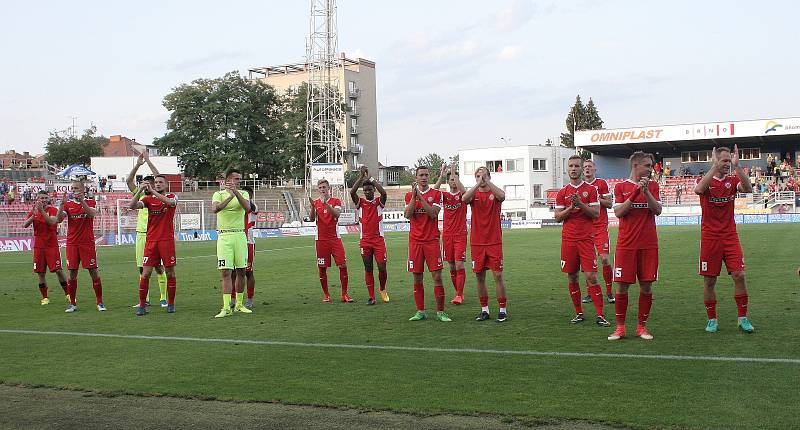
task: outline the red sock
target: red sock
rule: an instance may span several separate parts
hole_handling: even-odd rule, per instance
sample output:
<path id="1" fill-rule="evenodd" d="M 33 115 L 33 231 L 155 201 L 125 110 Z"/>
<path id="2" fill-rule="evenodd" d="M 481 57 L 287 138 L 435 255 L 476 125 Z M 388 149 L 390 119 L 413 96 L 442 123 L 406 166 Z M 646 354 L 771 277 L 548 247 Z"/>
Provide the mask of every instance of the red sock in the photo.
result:
<path id="1" fill-rule="evenodd" d="M 70 301 L 71 305 L 76 305 L 77 286 L 77 279 L 73 280 L 68 280 L 67 283 L 67 290 L 70 297 Z"/>
<path id="2" fill-rule="evenodd" d="M 716 319 L 717 317 L 716 310 L 716 306 L 717 302 L 715 301 L 704 301 L 705 308 L 708 316 L 708 319 Z"/>
<path id="3" fill-rule="evenodd" d="M 140 277 L 139 284 L 139 307 L 146 307 L 146 300 L 149 288 L 149 280 L 142 277 Z"/>
<path id="4" fill-rule="evenodd" d="M 481 308 L 482 307 L 487 307 L 488 305 L 489 297 L 487 296 L 479 296 L 479 300 Z"/>
<path id="5" fill-rule="evenodd" d="M 375 297 L 375 281 L 373 272 L 369 272 L 365 271 L 365 279 L 366 285 L 368 292 L 370 298 L 374 299 Z"/>
<path id="6" fill-rule="evenodd" d="M 441 285 L 437 286 L 434 286 L 434 294 L 436 302 L 437 310 L 441 312 L 444 311 L 445 296 L 444 287 Z"/>
<path id="7" fill-rule="evenodd" d="M 386 289 L 387 275 L 387 271 L 380 271 L 379 269 L 379 276 L 380 290 L 382 291 Z"/>
<path id="8" fill-rule="evenodd" d="M 98 279 L 92 279 L 92 287 L 94 291 L 96 298 L 96 304 L 100 304 L 103 303 L 102 298 L 102 285 L 100 277 L 96 278 Z"/>
<path id="9" fill-rule="evenodd" d="M 327 268 L 325 267 L 319 267 L 319 278 L 322 290 L 325 295 L 329 295 L 328 285 Z"/>
<path id="10" fill-rule="evenodd" d="M 735 299 L 738 313 L 738 317 L 747 317 L 748 294 L 744 294 L 742 295 L 735 295 Z"/>
<path id="11" fill-rule="evenodd" d="M 568 288 L 570 295 L 572 301 L 577 314 L 583 313 L 582 305 L 581 300 L 581 293 L 580 288 L 578 283 L 568 282 Z"/>
<path id="12" fill-rule="evenodd" d="M 591 298 L 595 308 L 597 316 L 604 316 L 603 305 L 604 307 L 602 291 L 600 285 L 593 285 L 586 288 Z"/>
<path id="13" fill-rule="evenodd" d="M 424 285 L 420 283 L 421 284 L 414 283 L 413 289 L 414 297 L 415 304 L 418 311 L 425 311 L 424 289 Z"/>
<path id="14" fill-rule="evenodd" d="M 454 269 L 450 269 L 450 275 L 453 286 L 456 292 L 456 295 L 458 295 L 458 271 Z"/>
<path id="15" fill-rule="evenodd" d="M 463 297 L 464 290 L 466 277 L 466 273 L 465 269 L 461 269 L 457 270 L 457 279 L 456 290 L 458 295 Z"/>
<path id="16" fill-rule="evenodd" d="M 639 304 L 638 323 L 644 325 L 647 321 L 649 316 L 652 303 L 652 293 L 648 294 L 640 293 L 639 298 Z"/>
<path id="17" fill-rule="evenodd" d="M 102 290 L 102 286 L 100 277 L 97 278 L 92 280 L 92 286 L 94 290 L 96 298 L 96 304 L 100 304 L 103 303 Z"/>
<path id="18" fill-rule="evenodd" d="M 498 296 L 497 298 L 498 306 L 501 308 L 506 308 L 507 298 L 504 296 Z"/>
<path id="19" fill-rule="evenodd" d="M 48 298 L 48 294 L 47 287 L 46 283 L 40 283 L 39 286 L 39 290 L 41 295 L 43 299 L 46 298 Z"/>
<path id="20" fill-rule="evenodd" d="M 341 268 L 340 266 L 339 271 L 339 275 L 341 286 L 342 295 L 343 295 L 347 294 L 348 288 L 348 271 L 346 267 Z"/>
<path id="21" fill-rule="evenodd" d="M 615 313 L 616 321 L 617 326 L 624 326 L 625 324 L 627 310 L 628 304 L 628 293 L 616 293 L 615 309 Z"/>
<path id="22" fill-rule="evenodd" d="M 167 284 L 168 304 L 170 305 L 174 305 L 176 290 L 176 278 L 172 277 L 172 278 L 168 277 L 167 280 Z"/>
<path id="23" fill-rule="evenodd" d="M 247 295 L 247 299 L 248 299 L 252 300 L 254 296 L 254 286 L 247 286 L 246 291 Z"/>
<path id="24" fill-rule="evenodd" d="M 65 282 L 61 282 L 60 285 L 64 292 L 65 296 L 69 294 L 68 284 L 65 280 Z"/>
<path id="25" fill-rule="evenodd" d="M 606 295 L 612 295 L 612 290 L 613 276 L 612 269 L 610 265 L 603 265 L 603 278 L 605 282 L 606 290 Z"/>

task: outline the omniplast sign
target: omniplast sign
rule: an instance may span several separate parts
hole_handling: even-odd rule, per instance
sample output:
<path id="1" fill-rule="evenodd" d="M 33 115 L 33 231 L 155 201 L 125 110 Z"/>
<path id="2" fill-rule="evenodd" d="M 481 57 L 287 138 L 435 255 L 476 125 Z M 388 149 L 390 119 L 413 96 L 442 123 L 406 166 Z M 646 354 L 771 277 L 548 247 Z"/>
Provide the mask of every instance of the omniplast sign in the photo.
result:
<path id="1" fill-rule="evenodd" d="M 773 119 L 675 125 L 599 130 L 592 130 L 576 131 L 575 142 L 575 147 L 606 145 L 630 144 L 659 142 L 722 139 L 741 137 L 752 137 L 772 135 L 800 134 L 800 118 L 784 118 L 780 119 Z"/>

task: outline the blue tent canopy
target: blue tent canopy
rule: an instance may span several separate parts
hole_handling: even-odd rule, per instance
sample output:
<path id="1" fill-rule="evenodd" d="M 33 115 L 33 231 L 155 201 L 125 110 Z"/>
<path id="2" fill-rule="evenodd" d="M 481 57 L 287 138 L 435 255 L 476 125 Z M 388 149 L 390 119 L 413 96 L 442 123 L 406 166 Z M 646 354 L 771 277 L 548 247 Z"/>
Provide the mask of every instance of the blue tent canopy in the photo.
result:
<path id="1" fill-rule="evenodd" d="M 89 176 L 94 176 L 97 174 L 85 166 L 78 164 L 74 164 L 69 166 L 56 175 L 64 177 Z"/>

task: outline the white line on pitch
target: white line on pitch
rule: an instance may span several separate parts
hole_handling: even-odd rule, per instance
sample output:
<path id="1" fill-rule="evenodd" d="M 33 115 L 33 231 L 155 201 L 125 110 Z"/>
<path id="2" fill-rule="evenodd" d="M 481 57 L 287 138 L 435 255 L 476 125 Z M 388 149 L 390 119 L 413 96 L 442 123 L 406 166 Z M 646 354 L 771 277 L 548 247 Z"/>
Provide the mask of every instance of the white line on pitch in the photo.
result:
<path id="1" fill-rule="evenodd" d="M 0 333 L 31 335 L 45 335 L 87 337 L 166 341 L 238 344 L 280 346 L 312 348 L 406 351 L 421 352 L 466 353 L 501 355 L 516 355 L 527 356 L 595 358 L 620 358 L 627 359 L 631 358 L 682 361 L 704 361 L 756 363 L 773 363 L 800 364 L 800 358 L 774 358 L 706 356 L 668 355 L 613 353 L 572 352 L 485 349 L 467 348 L 413 347 L 407 346 L 375 345 L 343 344 L 312 343 L 266 340 L 243 340 L 212 338 L 134 335 L 127 335 L 103 333 L 64 332 L 9 329 L 0 329 Z"/>

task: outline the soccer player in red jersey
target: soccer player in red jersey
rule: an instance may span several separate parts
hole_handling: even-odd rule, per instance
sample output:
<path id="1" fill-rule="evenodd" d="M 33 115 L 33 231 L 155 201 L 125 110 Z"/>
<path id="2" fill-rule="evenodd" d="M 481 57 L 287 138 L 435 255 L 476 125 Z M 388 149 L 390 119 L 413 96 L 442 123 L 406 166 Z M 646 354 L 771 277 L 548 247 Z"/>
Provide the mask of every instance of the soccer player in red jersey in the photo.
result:
<path id="1" fill-rule="evenodd" d="M 77 277 L 80 264 L 89 272 L 96 298 L 96 304 L 98 311 L 106 311 L 102 298 L 102 285 L 98 270 L 93 223 L 94 218 L 98 213 L 94 199 L 86 199 L 85 194 L 85 187 L 82 181 L 73 181 L 70 187 L 71 197 L 65 191 L 60 205 L 57 219 L 58 223 L 67 218 L 67 230 L 66 255 L 68 274 L 67 285 L 71 303 L 64 312 L 71 313 L 77 310 L 76 296 L 77 290 Z"/>
<path id="2" fill-rule="evenodd" d="M 602 291 L 597 281 L 597 266 L 593 240 L 594 232 L 594 222 L 599 216 L 599 206 L 598 191 L 596 187 L 585 182 L 581 177 L 583 158 L 577 154 L 568 158 L 568 174 L 571 181 L 557 193 L 554 216 L 557 221 L 562 222 L 561 270 L 568 275 L 568 289 L 577 315 L 569 322 L 576 324 L 585 321 L 582 305 L 578 271 L 583 270 L 588 294 L 595 307 L 596 313 L 596 324 L 603 326 L 611 326 L 604 316 Z"/>
<path id="3" fill-rule="evenodd" d="M 652 304 L 652 283 L 658 279 L 658 238 L 656 228 L 655 216 L 660 215 L 662 208 L 658 183 L 650 179 L 652 172 L 653 158 L 651 154 L 637 151 L 630 158 L 631 171 L 629 179 L 615 185 L 614 194 L 615 204 L 614 208 L 615 214 L 619 219 L 619 230 L 614 263 L 614 279 L 617 284 L 616 299 L 616 328 L 607 340 L 618 340 L 625 337 L 625 322 L 627 311 L 629 286 L 638 280 L 640 288 L 638 316 L 636 336 L 649 341 L 654 338 L 646 327 Z"/>
<path id="4" fill-rule="evenodd" d="M 33 209 L 28 214 L 23 226 L 27 227 L 33 224 L 34 235 L 33 258 L 33 272 L 38 274 L 39 284 L 39 290 L 42 296 L 41 305 L 49 305 L 48 290 L 45 274 L 47 269 L 56 274 L 68 301 L 67 282 L 63 272 L 59 247 L 57 237 L 57 225 L 58 209 L 50 204 L 50 197 L 46 191 L 42 190 L 37 193 L 37 199 Z"/>
<path id="5" fill-rule="evenodd" d="M 382 221 L 384 208 L 387 200 L 387 193 L 374 177 L 369 177 L 368 167 L 362 166 L 359 178 L 354 184 L 350 191 L 350 195 L 357 208 L 359 221 L 361 225 L 359 246 L 365 270 L 365 280 L 369 296 L 367 306 L 376 304 L 375 295 L 375 281 L 373 271 L 373 255 L 378 267 L 380 287 L 379 292 L 384 302 L 389 303 L 388 291 L 386 291 L 387 273 L 386 267 L 387 257 Z M 358 197 L 357 190 L 363 186 L 364 197 Z M 381 197 L 376 198 L 375 193 L 376 189 Z"/>
<path id="6" fill-rule="evenodd" d="M 246 298 L 245 307 L 249 309 L 253 308 L 253 302 L 255 286 L 255 280 L 253 270 L 253 264 L 256 250 L 255 241 L 253 230 L 256 224 L 258 217 L 258 209 L 255 203 L 255 196 L 253 188 L 249 186 L 245 186 L 241 188 L 249 193 L 251 209 L 245 213 L 245 233 L 247 237 L 248 251 L 247 265 L 245 269 Z"/>
<path id="7" fill-rule="evenodd" d="M 745 268 L 743 254 L 734 219 L 734 206 L 737 192 L 749 193 L 753 191 L 749 177 L 739 165 L 738 147 L 734 146 L 733 155 L 728 148 L 713 148 L 712 153 L 711 168 L 698 182 L 694 190 L 700 197 L 702 213 L 699 273 L 704 278 L 704 302 L 708 317 L 706 332 L 714 332 L 718 330 L 716 310 L 716 298 L 715 285 L 720 272 L 723 259 L 734 284 L 734 296 L 738 311 L 738 327 L 746 333 L 752 333 L 754 329 L 747 316 L 748 294 L 745 279 Z"/>
<path id="8" fill-rule="evenodd" d="M 147 235 L 143 258 L 143 269 L 139 283 L 139 305 L 136 311 L 136 316 L 144 316 L 146 312 L 146 302 L 148 293 L 150 277 L 154 269 L 159 266 L 163 266 L 167 275 L 167 313 L 175 313 L 175 303 L 176 283 L 175 270 L 176 260 L 174 230 L 174 220 L 177 202 L 177 197 L 171 193 L 167 193 L 167 180 L 165 176 L 159 174 L 154 177 L 154 186 L 152 190 L 149 183 L 143 183 L 129 204 L 130 209 L 148 209 L 148 216 Z"/>
<path id="9" fill-rule="evenodd" d="M 341 212 L 342 203 L 340 199 L 331 197 L 329 181 L 322 179 L 317 182 L 319 198 L 315 200 L 309 197 L 310 207 L 309 217 L 312 222 L 316 220 L 317 230 L 315 238 L 315 244 L 320 283 L 323 291 L 323 302 L 330 302 L 331 300 L 328 288 L 327 267 L 331 266 L 331 256 L 339 268 L 339 274 L 341 285 L 341 302 L 352 303 L 353 299 L 348 294 L 348 272 L 346 264 L 346 254 L 337 227 L 338 219 Z"/>
<path id="10" fill-rule="evenodd" d="M 605 292 L 609 303 L 614 303 L 615 300 L 612 289 L 613 281 L 613 274 L 610 259 L 610 243 L 608 231 L 608 215 L 607 210 L 612 207 L 612 195 L 609 189 L 608 183 L 603 179 L 596 177 L 596 167 L 593 160 L 583 160 L 583 167 L 584 181 L 588 184 L 593 186 L 598 190 L 599 212 L 599 216 L 593 220 L 594 244 L 597 253 L 600 257 L 602 265 L 602 273 L 606 288 Z M 588 295 L 583 300 L 584 304 L 591 301 L 591 297 Z"/>
<path id="11" fill-rule="evenodd" d="M 464 193 L 463 198 L 464 204 L 469 204 L 471 209 L 471 223 L 470 240 L 472 264 L 472 269 L 476 276 L 477 284 L 477 289 L 481 310 L 475 321 L 483 321 L 490 318 L 488 290 L 486 284 L 486 270 L 492 270 L 496 291 L 496 298 L 499 308 L 497 322 L 504 322 L 508 319 L 506 293 L 503 275 L 503 261 L 502 234 L 500 220 L 502 203 L 505 198 L 505 192 L 491 182 L 489 170 L 485 167 L 479 167 L 475 173 L 476 185 Z"/>
<path id="12" fill-rule="evenodd" d="M 456 293 L 451 303 L 457 305 L 463 304 L 463 295 L 466 277 L 465 268 L 467 240 L 466 211 L 467 206 L 463 201 L 463 195 L 467 191 L 460 181 L 455 169 L 455 163 L 451 163 L 450 166 L 442 165 L 440 177 L 434 187 L 437 191 L 446 180 L 450 190 L 442 192 L 443 198 L 443 227 L 442 241 L 444 261 L 447 261 L 450 267 L 450 275 Z"/>
<path id="13" fill-rule="evenodd" d="M 438 215 L 441 209 L 442 195 L 440 191 L 429 186 L 430 169 L 426 166 L 418 166 L 415 173 L 416 181 L 412 186 L 412 191 L 405 194 L 405 207 L 404 214 L 405 218 L 410 220 L 410 228 L 408 248 L 408 263 L 407 270 L 413 274 L 413 284 L 414 299 L 417 311 L 409 320 L 417 321 L 426 319 L 423 278 L 424 268 L 426 264 L 432 276 L 437 310 L 436 319 L 443 322 L 451 322 L 451 318 L 444 312 L 445 298 L 441 275 L 443 266 L 439 238 Z"/>

